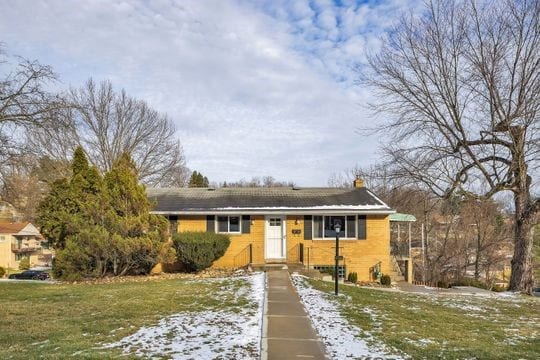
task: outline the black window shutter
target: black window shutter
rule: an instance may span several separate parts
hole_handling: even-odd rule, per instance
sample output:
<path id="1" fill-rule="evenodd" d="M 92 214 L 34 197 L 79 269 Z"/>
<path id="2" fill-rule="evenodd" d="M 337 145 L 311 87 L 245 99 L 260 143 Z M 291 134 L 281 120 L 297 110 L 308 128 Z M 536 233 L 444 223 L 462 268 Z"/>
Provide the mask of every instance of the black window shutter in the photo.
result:
<path id="1" fill-rule="evenodd" d="M 304 218 L 304 239 L 307 240 L 311 240 L 312 238 L 312 216 L 310 215 L 305 215 Z"/>
<path id="2" fill-rule="evenodd" d="M 207 232 L 215 232 L 215 216 L 213 215 L 207 215 Z"/>
<path id="3" fill-rule="evenodd" d="M 347 224 L 347 232 L 346 237 L 349 238 L 354 238 L 356 237 L 355 226 L 355 216 L 347 216 L 347 220 L 346 218 Z"/>
<path id="4" fill-rule="evenodd" d="M 176 215 L 170 215 L 168 216 L 169 222 L 169 231 L 171 235 L 176 234 L 178 231 L 178 216 Z"/>
<path id="5" fill-rule="evenodd" d="M 364 240 L 367 238 L 367 234 L 366 225 L 367 219 L 366 215 L 359 215 L 358 218 L 358 239 L 363 240 Z"/>
<path id="6" fill-rule="evenodd" d="M 248 215 L 242 215 L 242 233 L 245 234 L 249 234 L 250 232 L 251 217 Z"/>

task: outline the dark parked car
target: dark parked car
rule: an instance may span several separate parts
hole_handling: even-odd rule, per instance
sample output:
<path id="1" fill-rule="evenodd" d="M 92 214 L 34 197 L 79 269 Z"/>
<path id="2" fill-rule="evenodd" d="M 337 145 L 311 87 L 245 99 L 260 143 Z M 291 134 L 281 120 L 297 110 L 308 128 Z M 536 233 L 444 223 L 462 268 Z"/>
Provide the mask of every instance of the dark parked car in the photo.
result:
<path id="1" fill-rule="evenodd" d="M 49 274 L 46 272 L 39 270 L 29 270 L 19 273 L 15 274 L 11 274 L 8 279 L 22 279 L 41 280 L 46 280 L 50 278 Z"/>

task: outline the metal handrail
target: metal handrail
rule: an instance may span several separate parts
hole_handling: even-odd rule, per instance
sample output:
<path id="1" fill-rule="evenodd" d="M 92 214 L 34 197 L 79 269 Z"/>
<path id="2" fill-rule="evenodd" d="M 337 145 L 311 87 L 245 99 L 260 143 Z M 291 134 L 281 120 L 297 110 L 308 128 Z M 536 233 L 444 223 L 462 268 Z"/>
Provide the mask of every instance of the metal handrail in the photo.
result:
<path id="1" fill-rule="evenodd" d="M 248 265 L 252 264 L 253 260 L 253 253 L 252 244 L 249 244 L 236 255 L 235 256 L 233 260 L 233 264 L 234 268 L 239 268 L 248 266 Z"/>

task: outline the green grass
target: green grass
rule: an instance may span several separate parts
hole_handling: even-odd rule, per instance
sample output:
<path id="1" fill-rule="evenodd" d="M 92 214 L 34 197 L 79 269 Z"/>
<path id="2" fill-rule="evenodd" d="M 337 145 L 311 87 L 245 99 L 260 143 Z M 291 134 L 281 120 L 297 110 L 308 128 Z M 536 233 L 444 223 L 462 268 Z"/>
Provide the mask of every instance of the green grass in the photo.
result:
<path id="1" fill-rule="evenodd" d="M 101 344 L 114 342 L 134 332 L 143 325 L 156 325 L 161 317 L 181 312 L 196 312 L 211 309 L 226 309 L 237 311 L 248 304 L 248 300 L 234 295 L 240 287 L 246 286 L 246 282 L 240 279 L 195 281 L 181 280 L 155 280 L 144 282 L 129 282 L 109 284 L 54 284 L 14 282 L 0 284 L 0 355 L 0 359 L 30 359 L 35 358 L 56 359 L 70 357 L 99 359 L 116 357 L 122 354 L 119 349 L 101 349 Z"/>
<path id="2" fill-rule="evenodd" d="M 372 333 L 376 340 L 401 351 L 414 359 L 540 359 L 540 298 L 521 296 L 506 298 L 493 298 L 456 295 L 419 295 L 343 286 L 339 290 L 347 296 L 340 297 L 341 313 L 353 324 Z M 310 280 L 311 286 L 329 293 L 333 293 L 333 285 L 325 282 Z"/>

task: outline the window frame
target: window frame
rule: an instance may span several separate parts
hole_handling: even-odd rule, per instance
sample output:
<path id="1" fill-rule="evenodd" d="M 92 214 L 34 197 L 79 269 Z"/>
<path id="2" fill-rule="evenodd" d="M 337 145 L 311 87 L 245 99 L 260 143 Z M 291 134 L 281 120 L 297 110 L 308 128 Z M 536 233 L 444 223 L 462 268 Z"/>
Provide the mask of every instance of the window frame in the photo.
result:
<path id="1" fill-rule="evenodd" d="M 317 214 L 319 215 L 313 215 L 312 220 L 312 240 L 335 240 L 335 235 L 331 237 L 325 237 L 325 224 L 326 218 L 335 217 L 339 216 L 340 217 L 344 217 L 345 221 L 344 222 L 344 226 L 342 230 L 346 235 L 343 237 L 339 237 L 340 240 L 358 240 L 358 214 L 330 215 L 323 215 Z M 354 216 L 354 225 L 355 223 L 354 237 L 347 237 L 348 231 L 347 232 L 348 223 L 347 218 L 353 216 Z M 322 217 L 322 237 L 317 236 L 316 228 L 316 224 L 315 217 Z"/>
<path id="2" fill-rule="evenodd" d="M 215 218 L 215 231 L 216 233 L 229 234 L 242 234 L 242 219 L 243 219 L 242 215 L 216 215 Z M 235 217 L 238 218 L 238 231 L 230 231 L 231 224 L 230 221 L 231 217 Z M 227 231 L 220 231 L 219 228 L 220 218 L 227 218 Z"/>

